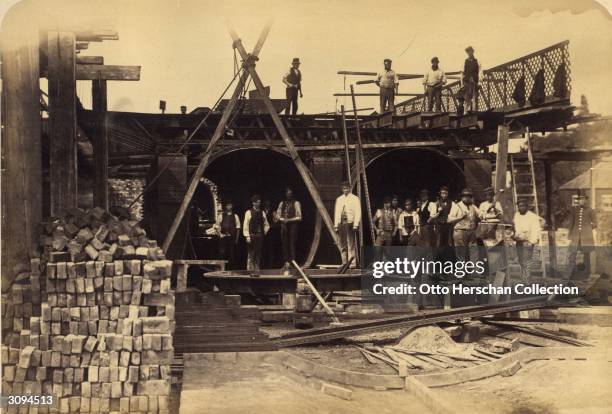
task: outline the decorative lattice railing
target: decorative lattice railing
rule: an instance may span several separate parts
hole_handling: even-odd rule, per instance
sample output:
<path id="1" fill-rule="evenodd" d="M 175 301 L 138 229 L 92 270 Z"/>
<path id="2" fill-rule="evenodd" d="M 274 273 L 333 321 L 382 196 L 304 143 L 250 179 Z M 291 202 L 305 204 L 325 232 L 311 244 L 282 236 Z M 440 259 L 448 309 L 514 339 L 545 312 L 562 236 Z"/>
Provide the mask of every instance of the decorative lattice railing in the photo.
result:
<path id="1" fill-rule="evenodd" d="M 483 77 L 480 81 L 478 87 L 477 110 L 505 112 L 521 108 L 537 106 L 550 103 L 569 100 L 571 89 L 571 74 L 568 47 L 570 41 L 565 41 L 511 61 L 483 71 Z M 461 81 L 455 81 L 444 86 L 442 90 L 442 112 L 456 112 L 458 107 L 462 88 Z M 425 111 L 427 107 L 426 97 L 418 96 L 396 105 L 397 114 Z"/>

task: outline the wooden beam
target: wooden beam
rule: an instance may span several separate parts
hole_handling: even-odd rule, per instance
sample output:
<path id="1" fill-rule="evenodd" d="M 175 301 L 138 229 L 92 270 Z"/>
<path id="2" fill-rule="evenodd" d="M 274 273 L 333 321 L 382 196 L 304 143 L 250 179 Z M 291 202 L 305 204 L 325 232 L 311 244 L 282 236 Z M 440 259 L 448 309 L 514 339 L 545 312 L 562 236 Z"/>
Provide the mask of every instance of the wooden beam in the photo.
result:
<path id="1" fill-rule="evenodd" d="M 28 261 L 30 253 L 37 244 L 38 236 L 38 224 L 42 218 L 41 128 L 39 70 L 39 40 L 37 31 L 29 31 L 16 24 L 14 15 L 8 15 L 3 24 L 3 32 L 13 32 L 6 37 L 18 39 L 24 44 L 2 48 L 2 100 L 2 169 L 1 173 L 2 187 L 2 218 L 1 281 L 2 293 L 7 290 L 17 274 L 14 270 L 15 266 Z"/>
<path id="2" fill-rule="evenodd" d="M 192 177 L 184 198 L 181 205 L 165 239 L 162 247 L 165 253 L 167 252 L 190 204 L 204 171 L 209 163 L 211 155 L 221 137 L 225 132 L 226 125 L 244 88 L 249 75 L 245 69 L 241 75 L 232 96 L 224 110 L 206 150 Z M 252 59 L 256 59 L 259 52 L 269 32 L 270 28 L 268 24 L 264 29 L 252 54 Z"/>
<path id="3" fill-rule="evenodd" d="M 141 66 L 128 66 L 110 65 L 88 64 L 80 64 L 76 66 L 76 80 L 111 80 L 134 81 L 140 81 L 140 74 Z"/>
<path id="4" fill-rule="evenodd" d="M 94 80 L 92 83 L 92 109 L 94 113 L 94 129 L 92 137 L 93 153 L 94 185 L 93 189 L 94 205 L 106 209 L 109 207 L 108 202 L 108 126 L 106 121 L 107 107 L 107 80 Z"/>
<path id="5" fill-rule="evenodd" d="M 509 131 L 507 126 L 503 125 L 498 125 L 497 142 L 497 148 L 495 174 L 494 191 L 497 199 L 500 199 L 501 194 L 505 188 L 506 177 L 508 157 L 508 147 Z"/>
<path id="6" fill-rule="evenodd" d="M 78 41 L 99 42 L 106 40 L 119 40 L 119 36 L 117 31 L 113 30 L 74 30 L 75 39 Z"/>
<path id="7" fill-rule="evenodd" d="M 76 61 L 77 65 L 103 65 L 104 63 L 104 57 L 102 56 L 77 56 Z"/>
<path id="8" fill-rule="evenodd" d="M 545 187 L 545 194 L 546 214 L 545 216 L 548 230 L 547 231 L 548 239 L 549 257 L 551 268 L 553 273 L 552 276 L 554 277 L 557 271 L 556 242 L 556 234 L 555 236 L 556 227 L 555 218 L 553 212 L 553 198 L 552 165 L 551 161 L 544 161 Z"/>
<path id="9" fill-rule="evenodd" d="M 89 45 L 89 43 L 87 42 L 77 42 L 75 46 L 76 50 L 84 50 L 88 49 Z"/>
<path id="10" fill-rule="evenodd" d="M 76 134 L 76 93 L 75 70 L 75 38 L 72 32 L 55 32 L 48 32 L 48 67 L 50 153 L 50 212 L 52 216 L 63 216 L 69 208 L 77 207 L 77 157 Z"/>
<path id="11" fill-rule="evenodd" d="M 249 62 L 247 69 L 254 84 L 262 96 L 262 100 L 268 111 L 277 129 L 307 188 L 330 234 L 340 253 L 340 249 L 338 235 L 335 230 L 333 222 L 323 202 L 316 186 L 312 180 L 308 169 L 301 159 L 296 148 L 269 97 L 265 95 L 265 88 L 255 68 L 254 62 L 249 56 L 234 30 L 230 30 L 231 35 L 234 42 L 234 46 L 241 56 L 244 61 Z"/>

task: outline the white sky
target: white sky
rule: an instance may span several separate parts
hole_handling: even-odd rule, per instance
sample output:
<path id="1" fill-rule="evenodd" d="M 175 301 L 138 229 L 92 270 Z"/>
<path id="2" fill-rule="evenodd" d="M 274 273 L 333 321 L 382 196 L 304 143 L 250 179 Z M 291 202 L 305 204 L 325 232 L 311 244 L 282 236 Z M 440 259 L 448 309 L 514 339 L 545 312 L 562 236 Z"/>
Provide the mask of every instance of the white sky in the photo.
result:
<path id="1" fill-rule="evenodd" d="M 231 19 L 248 51 L 253 47 L 265 22 L 271 17 L 276 20 L 256 66 L 264 82 L 272 87 L 272 97 L 284 97 L 284 86 L 280 80 L 294 56 L 302 61 L 304 99 L 300 103 L 300 112 L 313 113 L 336 110 L 336 100 L 332 93 L 343 91 L 343 77 L 335 73 L 339 70 L 378 71 L 382 66 L 382 58 L 391 57 L 396 70 L 403 73 L 421 73 L 428 67 L 431 56 L 438 56 L 445 71 L 459 70 L 465 57 L 464 48 L 472 44 L 485 69 L 566 39 L 570 39 L 570 53 L 574 103 L 579 104 L 580 93 L 587 95 L 592 112 L 612 114 L 612 79 L 609 74 L 612 63 L 612 20 L 589 1 L 568 0 L 574 10 L 550 12 L 547 5 L 562 9 L 563 2 L 549 0 L 504 2 L 473 0 L 466 2 L 443 0 L 432 2 L 405 0 L 372 1 L 306 0 L 299 1 L 275 0 L 236 1 L 183 0 L 125 1 L 112 0 L 104 2 L 81 1 L 72 5 L 68 12 L 57 9 L 37 9 L 38 16 L 52 22 L 50 17 L 73 18 L 81 25 L 93 21 L 103 25 L 111 25 L 119 32 L 120 40 L 91 43 L 85 55 L 103 55 L 107 64 L 142 65 L 141 80 L 137 82 L 109 82 L 109 110 L 157 112 L 159 99 L 167 100 L 167 112 L 179 112 L 180 105 L 187 105 L 189 111 L 198 106 L 211 106 L 233 75 L 233 51 L 224 20 Z M 421 92 L 420 80 L 401 82 L 400 92 Z M 377 107 L 377 98 L 359 98 L 358 107 Z M 374 85 L 357 86 L 358 92 L 377 92 Z M 79 85 L 79 93 L 87 95 L 86 86 Z M 340 98 L 338 105 L 351 102 Z M 351 77 L 350 82 L 365 78 Z"/>

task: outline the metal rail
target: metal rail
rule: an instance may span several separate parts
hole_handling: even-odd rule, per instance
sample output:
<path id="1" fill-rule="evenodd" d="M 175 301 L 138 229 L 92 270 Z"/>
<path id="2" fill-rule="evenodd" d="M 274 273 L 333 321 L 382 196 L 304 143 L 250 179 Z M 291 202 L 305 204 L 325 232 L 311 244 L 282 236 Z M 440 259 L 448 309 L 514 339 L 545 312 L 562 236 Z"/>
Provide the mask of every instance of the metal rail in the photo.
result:
<path id="1" fill-rule="evenodd" d="M 338 327 L 330 327 L 306 330 L 301 332 L 285 334 L 272 340 L 277 347 L 288 347 L 307 344 L 312 344 L 385 330 L 400 328 L 415 327 L 464 318 L 475 318 L 502 313 L 553 306 L 557 306 L 561 302 L 550 302 L 547 297 L 538 297 L 538 298 L 515 302 L 507 305 L 489 305 L 465 307 L 423 315 L 414 315 L 390 318 L 385 320 L 352 324 Z"/>

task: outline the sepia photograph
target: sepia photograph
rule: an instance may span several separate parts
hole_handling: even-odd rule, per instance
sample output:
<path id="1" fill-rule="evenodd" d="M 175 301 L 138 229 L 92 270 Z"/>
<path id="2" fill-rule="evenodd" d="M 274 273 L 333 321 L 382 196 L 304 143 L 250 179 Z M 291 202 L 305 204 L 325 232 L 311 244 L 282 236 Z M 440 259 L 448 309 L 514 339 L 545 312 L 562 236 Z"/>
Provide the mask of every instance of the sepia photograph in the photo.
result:
<path id="1" fill-rule="evenodd" d="M 0 403 L 1 413 L 320 414 L 612 414 L 612 4 L 610 0 L 425 1 L 421 0 L 266 0 L 0 0 L 0 186 L 1 190 Z"/>

